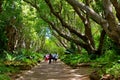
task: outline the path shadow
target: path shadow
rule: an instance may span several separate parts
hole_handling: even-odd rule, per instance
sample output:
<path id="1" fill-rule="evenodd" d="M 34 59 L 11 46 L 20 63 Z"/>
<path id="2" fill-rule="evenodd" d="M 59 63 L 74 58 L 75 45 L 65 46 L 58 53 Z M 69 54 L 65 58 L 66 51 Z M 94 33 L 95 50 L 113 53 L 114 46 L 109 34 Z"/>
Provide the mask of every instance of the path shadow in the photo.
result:
<path id="1" fill-rule="evenodd" d="M 88 76 L 90 71 L 89 71 L 90 69 L 89 68 L 85 68 L 73 69 L 70 67 L 64 64 L 63 62 L 59 61 L 58 62 L 49 64 L 46 62 L 41 62 L 41 63 L 30 70 L 29 71 L 25 71 L 21 76 L 20 74 L 20 78 L 14 80 L 90 80 Z"/>

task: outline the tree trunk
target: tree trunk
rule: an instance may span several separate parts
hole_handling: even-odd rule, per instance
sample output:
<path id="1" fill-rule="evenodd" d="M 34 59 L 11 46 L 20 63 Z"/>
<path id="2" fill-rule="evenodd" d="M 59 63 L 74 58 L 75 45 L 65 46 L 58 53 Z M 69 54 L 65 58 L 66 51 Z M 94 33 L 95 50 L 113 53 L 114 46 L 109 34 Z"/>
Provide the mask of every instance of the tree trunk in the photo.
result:
<path id="1" fill-rule="evenodd" d="M 78 44 L 77 46 L 77 50 L 80 54 L 81 53 L 81 49 L 82 50 L 80 46 Z"/>
<path id="2" fill-rule="evenodd" d="M 89 20 L 89 16 L 88 15 L 90 14 L 86 14 L 86 16 L 81 15 L 81 12 L 79 8 L 75 6 L 72 6 L 81 19 L 85 27 L 85 37 L 86 35 L 88 39 L 86 39 L 88 40 L 84 42 L 86 42 L 91 45 L 92 45 L 93 48 L 95 48 L 95 46 L 92 34 L 91 29 L 90 21 Z M 87 4 L 88 4 L 88 3 L 87 2 Z"/>
<path id="3" fill-rule="evenodd" d="M 111 0 L 103 0 L 103 3 L 105 15 L 106 19 L 105 19 L 94 11 L 93 9 L 87 6 L 83 3 L 80 2 L 76 0 L 66 0 L 71 6 L 75 6 L 82 10 L 86 11 L 87 13 L 88 15 L 89 13 L 89 18 L 90 16 L 92 20 L 93 20 L 100 25 L 101 25 L 101 26 L 105 31 L 108 36 L 117 43 L 120 44 L 120 28 L 117 23 L 114 14 L 113 16 L 112 7 L 110 1 Z"/>
<path id="4" fill-rule="evenodd" d="M 116 0 L 110 0 L 115 8 L 116 12 L 116 15 L 120 23 L 120 3 Z"/>
<path id="5" fill-rule="evenodd" d="M 0 0 L 0 14 L 2 11 L 2 6 L 3 0 Z"/>
<path id="6" fill-rule="evenodd" d="M 104 30 L 102 30 L 100 38 L 99 46 L 96 52 L 96 54 L 101 55 L 102 53 L 103 43 L 104 45 L 104 39 L 106 34 Z"/>
<path id="7" fill-rule="evenodd" d="M 7 34 L 6 35 L 8 39 L 8 49 L 7 47 L 8 51 L 13 52 L 13 50 L 15 50 L 17 42 L 16 44 L 16 41 L 17 33 L 15 28 L 11 25 L 10 25 L 6 27 L 6 30 Z"/>
<path id="8" fill-rule="evenodd" d="M 92 34 L 90 22 L 89 18 L 89 14 L 87 13 L 86 12 L 86 17 L 84 22 L 85 28 L 85 33 L 88 38 L 90 41 L 90 46 L 91 44 L 94 49 L 95 47 L 95 46 Z M 89 6 L 90 2 L 90 0 L 86 0 L 86 5 Z"/>

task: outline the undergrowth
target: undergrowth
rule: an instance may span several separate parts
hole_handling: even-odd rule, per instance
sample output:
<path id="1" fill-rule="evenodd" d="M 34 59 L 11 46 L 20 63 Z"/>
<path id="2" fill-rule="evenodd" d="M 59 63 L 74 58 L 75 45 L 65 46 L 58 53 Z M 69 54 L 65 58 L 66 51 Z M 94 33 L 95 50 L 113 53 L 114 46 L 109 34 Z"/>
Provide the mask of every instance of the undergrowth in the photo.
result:
<path id="1" fill-rule="evenodd" d="M 67 64 L 71 66 L 76 66 L 77 64 L 90 62 L 90 59 L 88 54 L 86 53 L 82 54 L 67 54 L 61 57 L 61 60 Z"/>
<path id="2" fill-rule="evenodd" d="M 5 51 L 4 52 L 2 56 L 1 54 L 0 61 L 0 80 L 10 80 L 10 75 L 15 74 L 13 73 L 17 73 L 21 70 L 29 69 L 35 65 L 42 60 L 43 57 L 41 53 L 37 53 L 30 50 L 27 50 L 23 49 L 19 51 L 16 51 L 12 53 Z"/>

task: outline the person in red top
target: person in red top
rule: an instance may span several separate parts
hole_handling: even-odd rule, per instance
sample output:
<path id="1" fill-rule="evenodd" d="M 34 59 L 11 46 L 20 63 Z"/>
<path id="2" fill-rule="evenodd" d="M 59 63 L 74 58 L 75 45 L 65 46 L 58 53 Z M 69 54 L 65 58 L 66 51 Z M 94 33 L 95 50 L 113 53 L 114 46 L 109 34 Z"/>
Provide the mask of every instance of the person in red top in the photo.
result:
<path id="1" fill-rule="evenodd" d="M 45 56 L 45 61 L 47 62 L 49 59 L 49 55 L 47 53 Z"/>

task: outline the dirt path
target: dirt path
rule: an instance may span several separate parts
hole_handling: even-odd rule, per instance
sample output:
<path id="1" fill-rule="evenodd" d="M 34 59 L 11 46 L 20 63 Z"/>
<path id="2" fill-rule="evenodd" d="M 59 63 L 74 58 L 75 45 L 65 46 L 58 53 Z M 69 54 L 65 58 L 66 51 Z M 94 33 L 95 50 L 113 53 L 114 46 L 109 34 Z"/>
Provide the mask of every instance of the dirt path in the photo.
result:
<path id="1" fill-rule="evenodd" d="M 30 70 L 23 73 L 23 74 L 24 75 L 19 78 L 15 80 L 89 80 L 89 77 L 88 76 L 90 71 L 89 70 L 91 69 L 87 68 L 73 69 L 63 63 L 64 62 L 58 61 L 57 63 L 53 63 L 49 64 L 45 62 L 42 62 L 37 66 Z"/>

